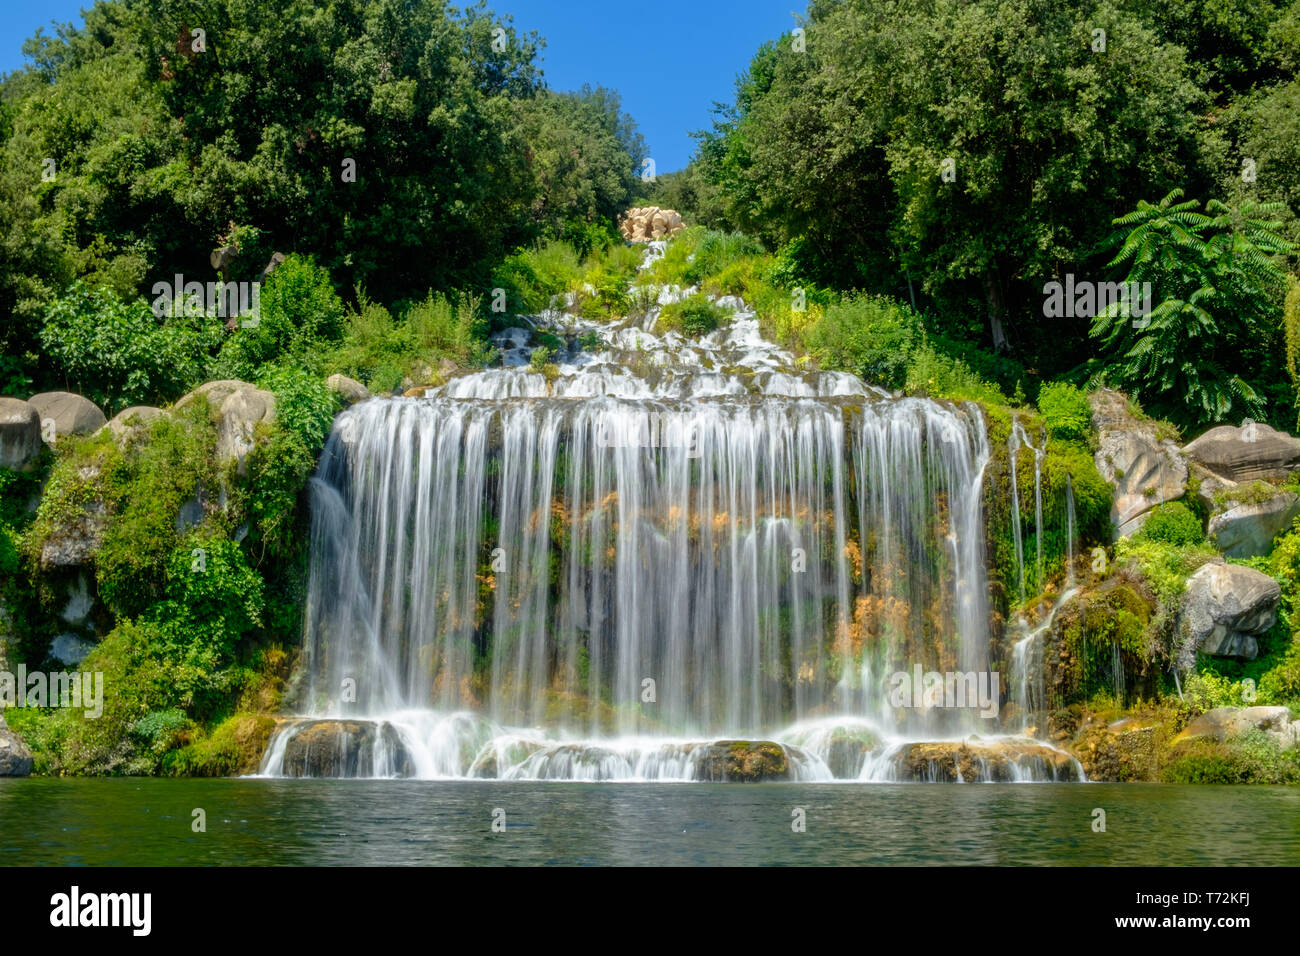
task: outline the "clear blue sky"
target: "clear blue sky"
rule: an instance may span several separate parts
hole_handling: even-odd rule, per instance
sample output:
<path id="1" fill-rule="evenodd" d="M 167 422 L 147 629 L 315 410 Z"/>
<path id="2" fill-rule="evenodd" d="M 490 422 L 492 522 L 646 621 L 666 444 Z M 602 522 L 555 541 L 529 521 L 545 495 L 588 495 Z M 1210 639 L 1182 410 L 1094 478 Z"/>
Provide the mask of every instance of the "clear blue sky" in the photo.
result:
<path id="1" fill-rule="evenodd" d="M 489 0 L 490 9 L 513 15 L 516 28 L 537 31 L 546 41 L 542 64 L 548 84 L 558 90 L 576 89 L 586 82 L 615 89 L 622 95 L 624 109 L 636 119 L 660 174 L 684 167 L 694 147 L 689 132 L 708 126 L 713 101 L 731 101 L 734 80 L 763 40 L 773 39 L 796 25 L 795 14 L 804 12 L 807 0 L 653 0 L 638 4 L 617 0 Z M 0 73 L 23 66 L 22 41 L 52 21 L 81 23 L 81 8 L 91 6 L 89 0 L 0 0 Z"/>

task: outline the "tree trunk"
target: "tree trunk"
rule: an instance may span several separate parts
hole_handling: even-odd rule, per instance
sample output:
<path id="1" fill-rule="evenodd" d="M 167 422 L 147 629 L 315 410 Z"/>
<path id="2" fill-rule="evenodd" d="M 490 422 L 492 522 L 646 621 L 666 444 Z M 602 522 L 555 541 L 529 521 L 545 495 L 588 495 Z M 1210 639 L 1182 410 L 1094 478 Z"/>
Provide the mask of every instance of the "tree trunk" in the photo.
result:
<path id="1" fill-rule="evenodd" d="M 986 269 L 984 275 L 984 283 L 992 343 L 995 353 L 1002 354 L 1009 350 L 1009 343 L 1004 332 L 1003 319 L 1005 312 L 1005 306 L 996 274 L 996 264 L 990 264 Z"/>

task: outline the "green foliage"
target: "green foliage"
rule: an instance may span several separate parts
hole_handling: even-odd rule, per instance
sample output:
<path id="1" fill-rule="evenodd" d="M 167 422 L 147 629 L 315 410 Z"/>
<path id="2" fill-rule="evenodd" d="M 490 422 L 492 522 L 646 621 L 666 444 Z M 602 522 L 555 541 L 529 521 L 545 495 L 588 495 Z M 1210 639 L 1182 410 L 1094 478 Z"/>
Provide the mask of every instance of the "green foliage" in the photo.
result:
<path id="1" fill-rule="evenodd" d="M 1300 784 L 1300 751 L 1295 748 L 1283 749 L 1263 731 L 1251 730 L 1229 741 L 1220 743 L 1198 741 L 1170 762 L 1162 771 L 1162 780 L 1167 783 L 1236 784 Z"/>
<path id="2" fill-rule="evenodd" d="M 157 319 L 144 299 L 124 300 L 108 288 L 90 288 L 78 282 L 47 308 L 40 341 L 57 369 L 79 393 L 97 403 L 110 415 L 129 405 L 166 402 L 204 380 L 210 353 L 220 341 L 222 333 L 220 322 L 203 316 Z"/>
<path id="3" fill-rule="evenodd" d="M 1181 501 L 1171 501 L 1162 504 L 1153 509 L 1135 536 L 1138 540 L 1163 543 L 1178 547 L 1186 547 L 1202 544 L 1205 540 L 1205 534 L 1199 518 Z"/>
<path id="4" fill-rule="evenodd" d="M 731 316 L 729 310 L 710 301 L 703 295 L 698 293 L 664 306 L 661 310 L 656 325 L 656 331 L 667 332 L 675 331 L 689 337 L 698 337 L 706 335 L 714 331 Z"/>
<path id="5" fill-rule="evenodd" d="M 867 382 L 889 389 L 898 389 L 907 384 L 909 366 L 915 354 L 922 345 L 924 334 L 921 318 L 908 307 L 884 296 L 855 295 L 828 307 L 817 321 L 806 332 L 805 341 L 810 353 L 820 365 L 826 368 L 850 371 Z"/>
<path id="6" fill-rule="evenodd" d="M 1068 441 L 1086 442 L 1091 434 L 1091 413 L 1086 394 L 1075 386 L 1062 382 L 1047 382 L 1040 388 L 1036 404 L 1043 415 L 1049 434 L 1056 438 Z"/>
<path id="7" fill-rule="evenodd" d="M 506 290 L 509 311 L 515 314 L 536 314 L 550 307 L 553 299 L 578 284 L 581 273 L 580 255 L 570 243 L 559 241 L 550 241 L 506 258 L 494 272 L 492 279 L 494 286 Z"/>
<path id="8" fill-rule="evenodd" d="M 1218 556 L 1217 551 L 1207 545 L 1175 545 L 1165 541 L 1145 540 L 1136 537 L 1119 539 L 1115 546 L 1115 559 L 1119 562 L 1132 564 L 1142 575 L 1165 606 L 1173 607 L 1185 588 L 1187 578 L 1202 565 Z"/>
<path id="9" fill-rule="evenodd" d="M 1091 332 L 1108 354 L 1095 362 L 1094 378 L 1127 389 L 1154 410 L 1180 424 L 1203 426 L 1247 414 L 1261 420 L 1268 417 L 1261 386 L 1282 376 L 1281 308 L 1286 276 L 1279 259 L 1297 248 L 1276 232 L 1282 224 L 1275 217 L 1283 211 L 1281 205 L 1244 203 L 1236 209 L 1211 198 L 1201 214 L 1195 201 L 1177 202 L 1183 191 L 1174 189 L 1157 204 L 1139 201 L 1136 211 L 1114 221 L 1126 231 L 1112 265 L 1128 264 L 1127 283 L 1151 283 L 1155 303 L 1150 315 L 1136 322 L 1118 302 L 1095 317 Z M 1285 425 L 1295 416 L 1288 409 Z"/>
<path id="10" fill-rule="evenodd" d="M 213 374 L 219 378 L 253 380 L 265 367 L 278 363 L 290 363 L 318 372 L 324 368 L 328 347 L 342 337 L 345 310 L 331 283 L 329 272 L 308 258 L 289 256 L 261 286 L 260 309 L 256 320 L 243 320 L 227 339 L 214 365 Z"/>

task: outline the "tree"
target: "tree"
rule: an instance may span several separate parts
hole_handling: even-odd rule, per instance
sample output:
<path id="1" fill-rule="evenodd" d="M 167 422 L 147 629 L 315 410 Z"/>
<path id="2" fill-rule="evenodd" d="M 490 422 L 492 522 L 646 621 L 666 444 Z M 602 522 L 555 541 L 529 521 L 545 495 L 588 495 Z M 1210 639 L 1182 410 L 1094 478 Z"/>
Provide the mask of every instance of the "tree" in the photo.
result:
<path id="1" fill-rule="evenodd" d="M 1291 423 L 1295 409 L 1270 407 L 1260 385 L 1283 381 L 1281 304 L 1288 278 L 1278 261 L 1297 249 L 1278 233 L 1280 220 L 1261 218 L 1283 212 L 1281 204 L 1229 206 L 1217 200 L 1208 201 L 1202 214 L 1196 201 L 1180 201 L 1182 190 L 1173 190 L 1157 204 L 1141 201 L 1135 211 L 1114 221 L 1126 231 L 1111 266 L 1128 264 L 1127 283 L 1151 283 L 1154 306 L 1149 316 L 1135 317 L 1118 302 L 1094 318 L 1091 332 L 1106 351 L 1093 376 L 1132 391 L 1146 407 L 1181 424 L 1200 427 L 1245 414 Z"/>

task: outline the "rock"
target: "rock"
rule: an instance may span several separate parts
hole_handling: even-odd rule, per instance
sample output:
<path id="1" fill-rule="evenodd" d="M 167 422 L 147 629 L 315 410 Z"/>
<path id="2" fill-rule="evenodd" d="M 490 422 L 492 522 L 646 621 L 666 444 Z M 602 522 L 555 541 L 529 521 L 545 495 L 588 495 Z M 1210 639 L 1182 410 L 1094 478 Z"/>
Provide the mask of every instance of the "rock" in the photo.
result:
<path id="1" fill-rule="evenodd" d="M 1240 427 L 1225 425 L 1212 428 L 1187 445 L 1182 451 L 1185 456 L 1220 476 L 1239 482 L 1259 479 L 1282 478 L 1300 465 L 1300 440 L 1267 425 L 1246 420 Z"/>
<path id="2" fill-rule="evenodd" d="M 333 374 L 326 379 L 327 386 L 342 398 L 346 404 L 350 405 L 367 399 L 371 397 L 367 389 L 359 382 L 341 374 Z"/>
<path id="3" fill-rule="evenodd" d="M 43 447 L 41 433 L 40 416 L 35 408 L 23 400 L 7 397 L 0 397 L 0 467 L 18 470 L 26 467 L 39 455 Z"/>
<path id="4" fill-rule="evenodd" d="M 31 752 L 21 737 L 9 729 L 2 715 L 0 715 L 0 777 L 29 776 L 33 762 Z"/>
<path id="5" fill-rule="evenodd" d="M 212 268 L 220 273 L 224 280 L 228 278 L 229 272 L 238 254 L 237 246 L 227 245 L 210 252 L 210 263 Z"/>
<path id="6" fill-rule="evenodd" d="M 107 515 L 104 502 L 97 500 L 89 503 L 78 513 L 58 522 L 42 544 L 40 563 L 43 570 L 86 566 L 91 563 L 94 554 L 100 547 L 107 524 Z"/>
<path id="7" fill-rule="evenodd" d="M 1266 555 L 1271 552 L 1273 540 L 1277 534 L 1289 528 L 1296 517 L 1300 515 L 1300 496 L 1288 491 L 1281 491 L 1262 501 L 1237 503 L 1210 517 L 1208 532 L 1214 538 L 1217 548 L 1228 557 L 1241 558 Z"/>
<path id="8" fill-rule="evenodd" d="M 377 764 L 387 763 L 387 772 L 399 776 L 410 776 L 412 772 L 411 760 L 392 725 L 360 720 L 327 720 L 305 721 L 285 745 L 282 770 L 284 775 L 294 777 L 367 777 L 376 775 Z M 386 753 L 388 761 L 378 759 Z"/>
<path id="9" fill-rule="evenodd" d="M 1167 737 L 1166 727 L 1156 718 L 1129 717 L 1104 725 L 1092 721 L 1079 729 L 1067 746 L 1070 751 L 1079 761 L 1089 781 L 1103 782 L 1159 781 L 1160 777 L 1162 743 Z"/>
<path id="10" fill-rule="evenodd" d="M 1026 779 L 1048 781 L 1078 781 L 1082 779 L 1081 767 L 1071 755 L 1030 739 L 983 740 L 972 738 L 966 741 L 946 741 L 903 744 L 893 756 L 894 777 L 899 780 L 921 782 L 1007 782 Z"/>
<path id="11" fill-rule="evenodd" d="M 52 444 L 55 439 L 69 435 L 91 435 L 104 425 L 107 420 L 104 414 L 94 403 L 83 397 L 69 392 L 49 392 L 31 396 L 27 403 L 37 411 L 40 418 L 42 438 Z"/>
<path id="12" fill-rule="evenodd" d="M 263 281 L 268 277 L 285 261 L 286 257 L 282 253 L 276 252 L 271 257 L 267 265 L 264 269 L 262 275 Z"/>
<path id="13" fill-rule="evenodd" d="M 161 409 L 150 406 L 132 406 L 120 412 L 107 422 L 101 430 L 107 429 L 119 447 L 123 448 L 148 436 L 152 422 L 165 414 Z"/>
<path id="14" fill-rule="evenodd" d="M 1188 580 L 1181 604 L 1178 647 L 1175 660 L 1181 669 L 1187 670 L 1194 666 L 1196 653 L 1252 660 L 1258 653 L 1256 636 L 1265 632 L 1274 624 L 1281 595 L 1280 587 L 1274 579 L 1250 568 L 1215 561 L 1201 567 Z"/>
<path id="15" fill-rule="evenodd" d="M 72 633 L 64 633 L 55 637 L 51 644 L 50 651 L 51 656 L 66 666 L 74 667 L 82 662 L 96 646 L 94 642 L 88 641 Z"/>
<path id="16" fill-rule="evenodd" d="M 237 380 L 220 380 L 206 383 L 178 400 L 175 407 L 182 408 L 200 396 L 205 396 L 217 422 L 217 459 L 224 461 L 234 461 L 239 475 L 246 473 L 246 457 L 255 448 L 257 426 L 264 423 L 269 425 L 274 421 L 276 402 L 273 394 L 248 383 Z"/>
<path id="17" fill-rule="evenodd" d="M 676 210 L 653 207 L 634 207 L 627 210 L 619 220 L 619 229 L 624 238 L 632 242 L 646 242 L 667 238 L 681 231 L 685 228 L 680 215 Z"/>
<path id="18" fill-rule="evenodd" d="M 741 740 L 722 740 L 713 743 L 696 763 L 694 779 L 701 781 L 718 782 L 754 782 L 792 779 L 790 765 L 785 748 L 773 741 Z"/>
<path id="19" fill-rule="evenodd" d="M 1197 739 L 1208 739 L 1220 742 L 1252 730 L 1262 730 L 1275 739 L 1282 747 L 1293 747 L 1300 744 L 1300 722 L 1292 721 L 1289 708 L 1282 706 L 1252 706 L 1242 708 L 1226 707 L 1215 708 L 1194 719 L 1172 742 L 1174 746 Z"/>
<path id="20" fill-rule="evenodd" d="M 1182 497 L 1185 492 L 1188 476 L 1187 464 L 1173 440 L 1158 438 L 1155 423 L 1140 420 L 1130 411 L 1128 401 L 1123 394 L 1103 388 L 1089 395 L 1093 423 L 1099 435 L 1099 447 L 1095 457 L 1098 470 L 1114 489 L 1111 517 L 1119 536 L 1129 536 L 1140 527 L 1149 512 L 1161 503 Z"/>

